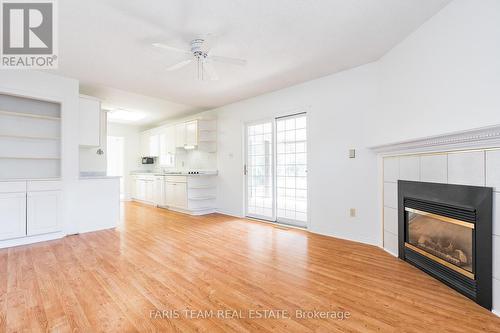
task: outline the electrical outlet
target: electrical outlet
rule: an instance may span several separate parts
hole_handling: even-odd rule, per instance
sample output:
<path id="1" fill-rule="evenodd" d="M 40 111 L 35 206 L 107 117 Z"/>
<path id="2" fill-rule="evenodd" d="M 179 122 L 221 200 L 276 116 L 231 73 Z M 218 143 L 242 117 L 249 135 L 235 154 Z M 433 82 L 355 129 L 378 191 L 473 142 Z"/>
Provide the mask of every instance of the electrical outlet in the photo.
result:
<path id="1" fill-rule="evenodd" d="M 356 217 L 356 209 L 354 208 L 350 208 L 350 217 Z"/>

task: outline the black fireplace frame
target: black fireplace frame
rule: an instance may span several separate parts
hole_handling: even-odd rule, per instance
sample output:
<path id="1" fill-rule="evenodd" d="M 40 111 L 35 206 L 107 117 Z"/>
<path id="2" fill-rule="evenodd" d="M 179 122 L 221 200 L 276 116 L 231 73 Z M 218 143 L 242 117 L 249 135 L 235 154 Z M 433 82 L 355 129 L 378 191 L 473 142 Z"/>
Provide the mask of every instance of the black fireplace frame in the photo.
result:
<path id="1" fill-rule="evenodd" d="M 480 305 L 490 310 L 492 306 L 492 222 L 493 188 L 450 184 L 432 183 L 398 180 L 398 250 L 399 258 L 408 262 L 468 297 Z M 449 214 L 445 211 L 450 210 L 452 215 L 454 211 L 462 211 L 466 219 L 475 224 L 473 244 L 475 257 L 474 279 L 469 278 L 415 251 L 405 246 L 407 231 L 406 222 L 405 202 L 421 202 L 424 206 L 435 207 L 443 207 L 444 215 Z"/>

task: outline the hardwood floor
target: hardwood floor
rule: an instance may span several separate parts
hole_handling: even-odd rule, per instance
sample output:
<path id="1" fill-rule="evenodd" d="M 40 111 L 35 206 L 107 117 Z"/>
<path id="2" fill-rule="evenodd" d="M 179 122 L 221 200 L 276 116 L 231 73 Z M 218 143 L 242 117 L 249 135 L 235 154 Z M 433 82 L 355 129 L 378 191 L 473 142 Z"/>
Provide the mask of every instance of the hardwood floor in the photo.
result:
<path id="1" fill-rule="evenodd" d="M 72 236 L 56 241 L 0 250 L 0 332 L 39 332 L 52 331 L 69 332 L 198 331 L 349 332 L 500 332 L 500 319 L 461 295 L 411 266 L 389 255 L 379 248 L 291 229 L 285 230 L 268 224 L 243 220 L 216 214 L 203 217 L 194 217 L 132 203 L 124 206 L 124 224 L 117 229 Z M 307 315 L 350 316 L 344 319 L 298 318 L 295 310 L 309 311 Z M 222 313 L 227 308 L 235 311 Z"/>

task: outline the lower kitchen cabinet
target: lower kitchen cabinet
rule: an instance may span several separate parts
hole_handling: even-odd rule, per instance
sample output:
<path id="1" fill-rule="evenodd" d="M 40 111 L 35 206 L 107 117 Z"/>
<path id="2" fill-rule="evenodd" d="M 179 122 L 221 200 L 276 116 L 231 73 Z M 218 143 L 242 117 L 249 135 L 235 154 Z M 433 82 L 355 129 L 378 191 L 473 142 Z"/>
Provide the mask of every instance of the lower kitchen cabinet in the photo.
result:
<path id="1" fill-rule="evenodd" d="M 26 193 L 0 193 L 0 240 L 22 237 L 26 236 Z"/>
<path id="2" fill-rule="evenodd" d="M 62 227 L 60 212 L 61 210 L 61 191 L 41 191 L 39 192 L 28 192 L 27 197 L 27 235 L 29 236 L 61 231 Z"/>
<path id="3" fill-rule="evenodd" d="M 166 206 L 178 208 L 183 209 L 187 208 L 187 182 L 177 182 L 165 181 L 166 199 Z"/>

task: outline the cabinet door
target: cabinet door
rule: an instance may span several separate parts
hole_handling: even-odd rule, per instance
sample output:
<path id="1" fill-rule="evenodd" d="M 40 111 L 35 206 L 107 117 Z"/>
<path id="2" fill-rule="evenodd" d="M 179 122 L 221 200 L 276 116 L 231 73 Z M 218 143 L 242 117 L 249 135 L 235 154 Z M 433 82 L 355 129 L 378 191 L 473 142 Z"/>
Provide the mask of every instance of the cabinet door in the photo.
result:
<path id="1" fill-rule="evenodd" d="M 166 153 L 173 155 L 177 154 L 176 153 L 176 135 L 175 128 L 176 127 L 172 126 L 171 127 L 167 127 L 165 131 L 166 143 Z"/>
<path id="2" fill-rule="evenodd" d="M 196 121 L 191 121 L 186 123 L 185 122 L 186 141 L 185 145 L 190 146 L 197 146 L 198 144 L 198 122 Z"/>
<path id="3" fill-rule="evenodd" d="M 79 144 L 83 146 L 92 146 L 96 147 L 100 145 L 101 112 L 100 100 L 83 97 L 80 97 L 79 104 Z"/>
<path id="4" fill-rule="evenodd" d="M 175 187 L 175 183 L 167 182 L 165 182 L 165 205 L 168 206 L 174 206 L 175 204 L 175 190 L 174 192 Z"/>
<path id="5" fill-rule="evenodd" d="M 175 142 L 175 130 L 172 126 L 169 135 L 168 129 L 163 132 L 160 136 L 160 148 L 159 165 L 165 167 L 174 166 Z M 173 150 L 172 148 L 173 145 Z"/>
<path id="6" fill-rule="evenodd" d="M 146 191 L 145 187 L 146 183 L 144 180 L 138 179 L 136 181 L 136 199 L 141 200 L 145 200 L 146 194 L 145 196 Z"/>
<path id="7" fill-rule="evenodd" d="M 145 201 L 152 202 L 154 202 L 154 181 L 152 180 L 147 180 L 145 183 L 146 188 L 145 191 Z"/>
<path id="8" fill-rule="evenodd" d="M 26 193 L 0 193 L 0 240 L 2 240 L 26 236 Z"/>
<path id="9" fill-rule="evenodd" d="M 175 127 L 175 139 L 176 147 L 181 148 L 182 148 L 185 146 L 186 140 L 186 128 L 185 123 L 180 123 L 182 124 L 177 124 Z"/>
<path id="10" fill-rule="evenodd" d="M 175 200 L 174 198 L 175 203 L 175 207 L 182 208 L 187 208 L 187 184 L 185 183 L 175 183 L 174 194 Z"/>
<path id="11" fill-rule="evenodd" d="M 147 156 L 154 157 L 158 157 L 160 154 L 160 140 L 159 135 L 151 135 L 149 138 L 149 155 Z"/>
<path id="12" fill-rule="evenodd" d="M 141 148 L 140 146 L 141 152 L 141 157 L 145 157 L 150 156 L 150 150 L 149 152 L 150 147 L 150 143 L 149 138 L 150 136 L 148 132 L 143 132 L 142 134 L 141 132 L 140 140 Z"/>
<path id="13" fill-rule="evenodd" d="M 60 231 L 62 230 L 62 226 L 60 213 L 61 209 L 61 191 L 43 191 L 41 192 L 28 192 L 27 197 L 27 234 L 28 236 Z"/>
<path id="14" fill-rule="evenodd" d="M 154 183 L 154 202 L 156 205 L 163 206 L 165 205 L 165 191 L 164 186 L 165 182 L 163 177 L 156 177 Z"/>

